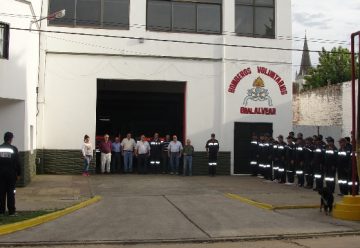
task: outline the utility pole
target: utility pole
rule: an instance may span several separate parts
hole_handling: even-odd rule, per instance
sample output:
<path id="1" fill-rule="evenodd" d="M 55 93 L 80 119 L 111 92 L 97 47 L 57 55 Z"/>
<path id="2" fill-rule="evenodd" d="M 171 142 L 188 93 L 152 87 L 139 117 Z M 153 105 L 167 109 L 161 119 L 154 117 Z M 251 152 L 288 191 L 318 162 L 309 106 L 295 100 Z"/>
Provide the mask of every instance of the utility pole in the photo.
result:
<path id="1" fill-rule="evenodd" d="M 358 141 L 360 140 L 360 98 L 359 91 L 356 99 L 356 70 L 355 45 L 355 37 L 359 37 L 359 53 L 360 51 L 360 30 L 358 32 L 351 34 L 351 49 L 352 71 L 352 145 L 353 149 L 352 154 L 352 195 L 355 196 L 357 192 L 356 191 L 356 182 L 357 184 L 356 176 L 356 172 L 360 170 L 360 159 L 356 159 L 356 157 L 359 157 L 360 145 Z M 359 89 L 359 83 L 360 81 L 358 77 L 358 91 Z M 356 105 L 357 107 L 357 117 L 356 114 Z M 359 180 L 360 182 L 360 176 L 358 172 Z M 359 70 L 360 73 L 360 67 Z"/>

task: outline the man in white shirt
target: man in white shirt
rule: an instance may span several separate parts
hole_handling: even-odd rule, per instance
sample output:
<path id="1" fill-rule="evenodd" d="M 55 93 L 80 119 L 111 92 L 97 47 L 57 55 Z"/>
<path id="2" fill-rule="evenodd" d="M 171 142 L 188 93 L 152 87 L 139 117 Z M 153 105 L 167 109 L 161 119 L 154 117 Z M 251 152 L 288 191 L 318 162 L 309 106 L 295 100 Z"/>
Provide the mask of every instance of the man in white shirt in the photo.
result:
<path id="1" fill-rule="evenodd" d="M 138 142 L 137 143 L 135 147 L 135 156 L 137 157 L 138 165 L 138 173 L 141 174 L 146 174 L 147 172 L 147 158 L 149 157 L 150 153 L 150 147 L 149 143 L 145 140 L 145 135 L 141 135 L 141 140 Z"/>
<path id="2" fill-rule="evenodd" d="M 134 139 L 132 138 L 131 137 L 131 133 L 128 133 L 126 137 L 126 138 L 123 139 L 121 144 L 122 148 L 122 153 L 124 157 L 124 173 L 132 172 L 133 170 L 133 154 L 136 143 Z"/>
<path id="3" fill-rule="evenodd" d="M 179 172 L 178 170 L 179 168 L 179 162 L 183 148 L 182 143 L 177 140 L 177 136 L 175 135 L 173 135 L 173 140 L 169 143 L 168 150 L 168 154 L 170 158 L 170 165 L 171 169 L 170 173 L 172 176 L 175 172 L 178 176 Z"/>

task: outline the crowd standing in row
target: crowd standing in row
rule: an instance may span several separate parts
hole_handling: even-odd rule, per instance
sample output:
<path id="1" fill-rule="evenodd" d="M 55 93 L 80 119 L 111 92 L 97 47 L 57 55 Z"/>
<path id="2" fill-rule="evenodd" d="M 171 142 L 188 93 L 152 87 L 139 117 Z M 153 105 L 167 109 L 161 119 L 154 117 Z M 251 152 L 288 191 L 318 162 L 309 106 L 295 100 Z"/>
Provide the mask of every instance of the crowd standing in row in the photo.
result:
<path id="1" fill-rule="evenodd" d="M 104 135 L 104 140 L 99 144 L 98 148 L 101 154 L 101 173 L 116 173 L 121 172 L 123 166 L 123 173 L 133 173 L 133 158 L 135 157 L 137 161 L 137 171 L 139 174 L 154 173 L 168 173 L 172 175 L 178 175 L 180 171 L 180 160 L 183 156 L 183 165 L 182 169 L 183 175 L 192 175 L 192 164 L 194 152 L 194 148 L 191 144 L 191 140 L 187 139 L 184 147 L 175 134 L 170 141 L 170 135 L 166 135 L 164 140 L 161 140 L 158 133 L 155 133 L 152 139 L 148 142 L 144 134 L 140 136 L 140 140 L 136 142 L 129 132 L 124 139 L 120 143 L 120 137 L 115 137 L 114 142 L 110 142 L 108 133 Z M 208 157 L 209 174 L 215 177 L 216 171 L 218 154 L 219 150 L 219 142 L 215 138 L 215 134 L 211 134 L 211 138 L 206 143 L 205 147 Z M 85 134 L 84 139 L 84 143 L 82 147 L 82 153 L 84 160 L 83 176 L 89 176 L 89 168 L 92 158 L 92 147 L 89 136 Z"/>
<path id="2" fill-rule="evenodd" d="M 296 139 L 293 132 L 290 132 L 285 143 L 283 135 L 279 135 L 275 141 L 269 134 L 265 134 L 258 136 L 254 133 L 251 143 L 251 153 L 250 164 L 252 167 L 252 175 L 264 177 L 267 180 L 272 180 L 281 183 L 287 183 L 291 184 L 295 183 L 295 178 L 297 178 L 297 185 L 300 187 L 305 187 L 310 189 L 319 190 L 326 186 L 331 192 L 335 192 L 336 176 L 341 196 L 351 193 L 352 183 L 352 146 L 348 137 L 338 140 L 339 148 L 335 147 L 335 140 L 331 137 L 327 137 L 325 143 L 322 135 L 316 135 L 304 139 L 302 133 L 297 134 Z M 356 190 L 358 193 L 358 178 L 356 174 Z"/>

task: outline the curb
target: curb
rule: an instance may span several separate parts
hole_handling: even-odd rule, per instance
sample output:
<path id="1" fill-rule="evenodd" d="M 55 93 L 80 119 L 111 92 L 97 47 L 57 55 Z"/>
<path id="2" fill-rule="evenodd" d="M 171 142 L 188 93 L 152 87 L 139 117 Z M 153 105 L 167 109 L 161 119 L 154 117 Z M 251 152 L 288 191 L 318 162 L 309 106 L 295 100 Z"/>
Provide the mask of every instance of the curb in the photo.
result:
<path id="1" fill-rule="evenodd" d="M 321 206 L 317 205 L 291 205 L 275 206 L 270 204 L 259 202 L 243 197 L 239 195 L 230 193 L 226 193 L 225 196 L 230 199 L 237 200 L 262 209 L 269 210 L 278 210 L 297 209 L 303 209 L 314 208 L 318 208 Z"/>
<path id="2" fill-rule="evenodd" d="M 194 238 L 186 239 L 163 239 L 165 240 L 157 239 L 133 240 L 81 240 L 59 241 L 47 241 L 25 242 L 0 242 L 0 245 L 6 247 L 12 247 L 16 246 L 19 247 L 52 246 L 70 246 L 80 245 L 84 246 L 89 245 L 143 245 L 156 244 L 160 245 L 173 244 L 202 244 L 206 243 L 208 244 L 228 242 L 255 242 L 259 241 L 280 240 L 308 239 L 328 237 L 333 237 L 360 236 L 360 230 L 355 230 L 353 231 L 327 232 L 319 233 L 288 234 L 268 235 L 243 236 L 223 237 L 219 237 L 204 239 L 198 239 Z"/>
<path id="3" fill-rule="evenodd" d="M 47 214 L 30 219 L 10 224 L 8 224 L 0 226 L 0 236 L 3 235 L 8 234 L 19 231 L 45 223 L 54 220 L 63 216 L 71 213 L 95 203 L 101 200 L 101 196 L 94 196 L 94 197 L 62 210 L 56 211 L 52 213 Z"/>

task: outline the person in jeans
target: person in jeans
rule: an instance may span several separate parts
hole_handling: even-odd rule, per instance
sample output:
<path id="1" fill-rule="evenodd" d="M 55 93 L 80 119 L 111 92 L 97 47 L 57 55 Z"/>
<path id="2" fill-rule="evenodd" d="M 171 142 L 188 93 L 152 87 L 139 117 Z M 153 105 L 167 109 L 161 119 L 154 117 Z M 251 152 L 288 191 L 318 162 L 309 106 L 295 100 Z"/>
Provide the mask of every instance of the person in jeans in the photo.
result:
<path id="1" fill-rule="evenodd" d="M 120 137 L 115 137 L 115 142 L 112 143 L 112 162 L 111 171 L 112 173 L 116 173 L 120 172 L 121 166 L 121 148 Z"/>
<path id="2" fill-rule="evenodd" d="M 122 152 L 124 157 L 124 172 L 126 173 L 130 172 L 130 174 L 133 170 L 133 154 L 136 143 L 134 139 L 131 137 L 131 133 L 128 133 L 126 137 L 126 138 L 123 139 L 121 144 L 122 148 Z"/>
<path id="3" fill-rule="evenodd" d="M 194 151 L 194 147 L 191 144 L 191 140 L 189 139 L 186 140 L 186 145 L 184 146 L 183 153 L 184 157 L 183 166 L 183 175 L 186 176 L 186 172 L 188 171 L 188 175 L 191 176 L 192 176 L 192 160 Z"/>
<path id="4" fill-rule="evenodd" d="M 141 140 L 138 142 L 137 143 L 135 149 L 135 156 L 137 157 L 138 167 L 138 173 L 141 174 L 146 174 L 147 172 L 147 162 L 148 158 L 150 155 L 150 149 L 151 149 L 149 144 L 145 139 L 145 135 L 141 135 Z"/>
<path id="5" fill-rule="evenodd" d="M 92 144 L 90 142 L 90 137 L 87 135 L 85 135 L 84 138 L 84 143 L 82 146 L 82 153 L 84 160 L 84 166 L 82 175 L 85 176 L 89 176 L 89 168 L 91 160 L 92 160 L 93 154 Z"/>
<path id="6" fill-rule="evenodd" d="M 173 135 L 173 140 L 169 143 L 168 150 L 168 155 L 170 158 L 170 164 L 171 170 L 170 174 L 173 175 L 175 172 L 178 176 L 179 163 L 179 160 L 181 156 L 181 153 L 183 149 L 182 143 L 177 140 L 177 136 L 175 135 Z"/>
<path id="7" fill-rule="evenodd" d="M 100 143 L 101 161 L 101 173 L 110 173 L 111 155 L 111 150 L 112 144 L 110 140 L 109 141 L 109 136 L 110 135 L 106 134 L 104 136 L 104 141 Z"/>

